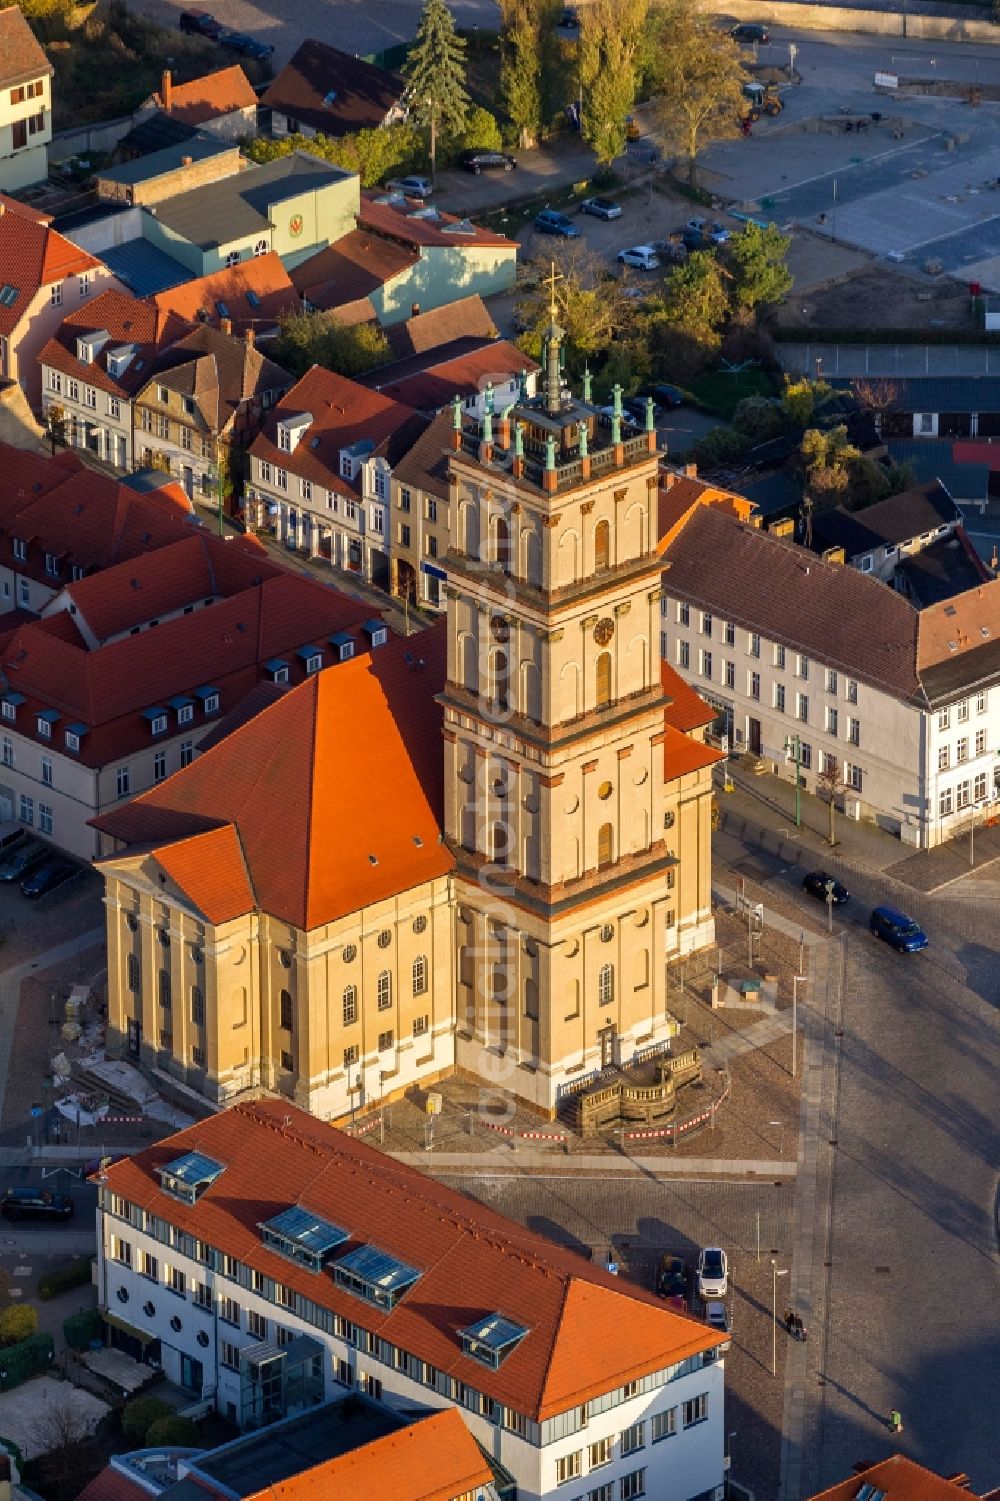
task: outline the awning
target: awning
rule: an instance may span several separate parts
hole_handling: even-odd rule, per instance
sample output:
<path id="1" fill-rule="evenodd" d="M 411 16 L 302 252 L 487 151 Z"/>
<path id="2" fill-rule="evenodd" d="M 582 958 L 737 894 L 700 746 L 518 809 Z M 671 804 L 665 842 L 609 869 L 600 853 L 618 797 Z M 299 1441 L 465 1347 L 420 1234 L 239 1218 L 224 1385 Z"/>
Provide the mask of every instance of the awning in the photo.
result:
<path id="1" fill-rule="evenodd" d="M 150 1343 L 157 1339 L 157 1335 L 133 1325 L 110 1310 L 102 1310 L 101 1315 L 105 1322 L 145 1345 Z"/>

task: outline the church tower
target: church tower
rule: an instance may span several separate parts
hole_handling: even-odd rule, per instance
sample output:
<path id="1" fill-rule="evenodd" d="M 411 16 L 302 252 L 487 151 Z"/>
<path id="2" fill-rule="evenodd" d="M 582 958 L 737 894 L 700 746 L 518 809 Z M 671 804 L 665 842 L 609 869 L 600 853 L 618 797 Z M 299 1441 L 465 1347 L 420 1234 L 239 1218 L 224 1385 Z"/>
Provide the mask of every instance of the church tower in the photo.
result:
<path id="1" fill-rule="evenodd" d="M 586 376 L 582 401 L 567 395 L 560 378 L 561 331 L 552 306 L 542 395 L 504 409 L 471 424 L 456 400 L 452 438 L 447 571 L 448 661 L 444 706 L 446 838 L 456 858 L 456 1063 L 553 1114 L 561 1091 L 575 1079 L 668 1038 L 675 1028 L 666 996 L 666 959 L 678 931 L 667 937 L 677 857 L 665 838 L 665 697 L 661 682 L 659 639 L 662 564 L 657 554 L 658 460 L 651 402 L 643 432 L 626 431 L 618 388 L 612 416 L 593 407 Z"/>

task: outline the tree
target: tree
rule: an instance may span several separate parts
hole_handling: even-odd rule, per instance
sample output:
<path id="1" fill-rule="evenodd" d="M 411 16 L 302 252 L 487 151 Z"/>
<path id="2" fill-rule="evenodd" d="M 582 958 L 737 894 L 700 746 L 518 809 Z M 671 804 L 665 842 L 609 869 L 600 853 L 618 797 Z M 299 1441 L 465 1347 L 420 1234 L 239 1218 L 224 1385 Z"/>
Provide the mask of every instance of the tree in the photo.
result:
<path id="1" fill-rule="evenodd" d="M 618 279 L 609 277 L 604 261 L 580 241 L 570 242 L 557 253 L 555 295 L 558 322 L 566 333 L 567 357 L 574 368 L 605 350 L 613 340 L 631 327 L 633 312 Z M 517 303 L 516 312 L 528 328 L 518 341 L 520 347 L 537 359 L 541 352 L 544 332 L 550 321 L 550 256 L 540 256 L 534 263 L 531 290 Z"/>
<path id="2" fill-rule="evenodd" d="M 500 52 L 501 64 L 499 91 L 500 105 L 517 131 L 520 145 L 527 148 L 536 142 L 542 127 L 542 54 L 539 8 L 532 0 L 500 0 L 501 20 Z"/>
<path id="3" fill-rule="evenodd" d="M 145 1436 L 145 1446 L 150 1448 L 167 1447 L 198 1447 L 200 1440 L 200 1431 L 197 1423 L 190 1418 L 176 1413 L 172 1413 L 158 1419 L 151 1424 Z"/>
<path id="4" fill-rule="evenodd" d="M 465 150 L 500 150 L 503 144 L 498 123 L 494 115 L 484 108 L 475 106 L 469 113 L 461 140 L 461 147 Z"/>
<path id="5" fill-rule="evenodd" d="M 900 388 L 898 383 L 887 377 L 860 377 L 852 381 L 851 390 L 863 410 L 871 414 L 876 431 L 881 438 L 884 416 L 898 407 L 900 396 Z"/>
<path id="6" fill-rule="evenodd" d="M 717 331 L 729 315 L 729 300 L 724 281 L 724 274 L 714 254 L 709 251 L 695 251 L 681 264 L 673 268 L 665 279 L 663 297 L 663 316 L 666 322 L 681 330 L 701 344 L 718 346 L 721 341 Z"/>
<path id="7" fill-rule="evenodd" d="M 156 1396 L 140 1396 L 127 1402 L 122 1412 L 121 1425 L 125 1437 L 142 1445 L 152 1424 L 159 1419 L 172 1415 L 174 1409 L 166 1402 Z"/>
<path id="8" fill-rule="evenodd" d="M 828 802 L 828 842 L 831 847 L 837 844 L 835 825 L 836 799 L 846 789 L 840 770 L 840 764 L 836 757 L 825 756 L 823 769 L 817 777 L 817 786 L 820 796 Z"/>
<path id="9" fill-rule="evenodd" d="M 848 441 L 846 425 L 841 424 L 828 430 L 809 429 L 804 433 L 800 447 L 800 454 L 814 510 L 838 504 L 846 498 L 850 482 L 850 466 L 861 457 L 860 450 Z"/>
<path id="10" fill-rule="evenodd" d="M 763 227 L 751 221 L 746 224 L 742 233 L 730 240 L 727 246 L 727 256 L 734 273 L 734 296 L 738 305 L 756 312 L 760 307 L 779 304 L 792 288 L 793 278 L 785 262 L 792 238 L 782 234 L 774 223 Z"/>
<path id="11" fill-rule="evenodd" d="M 37 1331 L 38 1323 L 37 1310 L 29 1304 L 14 1304 L 0 1310 L 0 1344 L 10 1344 L 29 1337 Z"/>
<path id="12" fill-rule="evenodd" d="M 396 174 L 404 174 L 418 165 L 423 155 L 419 132 L 409 123 L 399 123 L 391 126 L 374 129 L 364 129 L 335 138 L 319 135 L 311 139 L 296 135 L 279 138 L 256 137 L 243 143 L 244 155 L 261 165 L 300 150 L 307 151 L 345 170 L 359 173 L 362 187 L 371 187 Z"/>
<path id="13" fill-rule="evenodd" d="M 742 434 L 758 443 L 767 441 L 777 436 L 785 429 L 785 419 L 780 404 L 772 399 L 762 396 L 750 396 L 737 403 L 733 416 L 733 425 Z"/>
<path id="14" fill-rule="evenodd" d="M 796 381 L 786 377 L 786 383 L 781 398 L 782 408 L 791 427 L 804 427 L 813 415 L 816 408 L 831 392 L 831 388 L 825 383 L 812 381 L 807 377 L 803 377 Z"/>
<path id="15" fill-rule="evenodd" d="M 411 116 L 429 132 L 429 152 L 432 177 L 436 175 L 437 134 L 460 135 L 468 113 L 469 97 L 466 88 L 465 41 L 456 34 L 454 20 L 444 0 L 426 0 L 416 37 L 403 69 L 407 82 L 407 95 Z"/>
<path id="16" fill-rule="evenodd" d="M 606 166 L 625 151 L 627 119 L 635 103 L 648 6 L 647 0 L 593 0 L 583 11 L 578 49 L 581 90 L 583 98 L 581 132 L 594 151 L 599 165 Z"/>
<path id="17" fill-rule="evenodd" d="M 298 378 L 316 364 L 343 375 L 352 377 L 386 363 L 390 356 L 389 342 L 380 326 L 374 322 L 349 325 L 342 323 L 333 312 L 303 312 L 291 313 L 281 321 L 281 330 L 273 348 L 273 358 Z"/>
<path id="18" fill-rule="evenodd" d="M 695 183 L 697 155 L 707 144 L 736 135 L 743 102 L 742 87 L 747 78 L 738 44 L 710 20 L 682 8 L 662 11 L 652 81 L 658 95 L 657 120 L 669 144 L 687 156 L 689 181 Z"/>
<path id="19" fill-rule="evenodd" d="M 46 432 L 51 444 L 51 451 L 54 457 L 57 446 L 65 446 L 67 439 L 67 420 L 64 408 L 57 403 L 48 407 L 45 414 L 46 426 Z"/>
<path id="20" fill-rule="evenodd" d="M 39 1383 L 41 1397 L 35 1399 L 29 1425 L 33 1453 L 46 1456 L 57 1486 L 62 1493 L 78 1472 L 81 1445 L 90 1437 L 93 1422 L 77 1396 L 77 1388 L 67 1384 L 58 1387 L 51 1381 Z"/>

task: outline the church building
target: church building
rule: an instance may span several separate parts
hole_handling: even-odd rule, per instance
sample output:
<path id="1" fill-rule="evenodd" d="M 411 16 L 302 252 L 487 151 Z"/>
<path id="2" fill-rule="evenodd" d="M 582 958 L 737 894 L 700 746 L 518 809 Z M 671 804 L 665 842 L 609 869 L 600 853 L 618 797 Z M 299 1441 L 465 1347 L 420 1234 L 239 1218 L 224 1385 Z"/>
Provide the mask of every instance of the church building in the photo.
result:
<path id="1" fill-rule="evenodd" d="M 434 626 L 314 675 L 261 710 L 160 786 L 94 821 L 102 836 L 108 936 L 109 1048 L 222 1104 L 270 1090 L 332 1121 L 459 1070 L 551 1117 L 566 1090 L 605 1067 L 665 1048 L 677 1030 L 667 985 L 667 962 L 713 941 L 710 850 L 713 750 L 703 738 L 714 714 L 660 657 L 660 464 L 650 410 L 644 433 L 625 426 L 619 390 L 611 416 L 567 392 L 560 377 L 561 332 L 552 316 L 541 393 L 475 419 L 456 401 L 450 434 L 446 616 Z"/>

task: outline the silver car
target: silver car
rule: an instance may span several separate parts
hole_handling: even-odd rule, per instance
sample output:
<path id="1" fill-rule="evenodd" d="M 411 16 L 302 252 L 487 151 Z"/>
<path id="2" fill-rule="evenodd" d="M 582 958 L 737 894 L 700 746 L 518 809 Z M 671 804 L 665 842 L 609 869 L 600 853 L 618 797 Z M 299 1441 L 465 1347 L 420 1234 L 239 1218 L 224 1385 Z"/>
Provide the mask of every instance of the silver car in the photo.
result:
<path id="1" fill-rule="evenodd" d="M 721 1247 L 711 1247 L 700 1250 L 697 1271 L 697 1288 L 699 1297 L 704 1300 L 725 1298 L 728 1290 L 728 1263 L 726 1253 Z"/>
<path id="2" fill-rule="evenodd" d="M 618 203 L 605 197 L 595 196 L 583 200 L 580 205 L 581 212 L 595 216 L 608 221 L 622 217 L 622 206 Z"/>
<path id="3" fill-rule="evenodd" d="M 390 181 L 387 186 L 390 191 L 404 194 L 406 196 L 423 200 L 429 198 L 433 192 L 433 185 L 428 178 L 417 175 L 412 175 Z"/>

